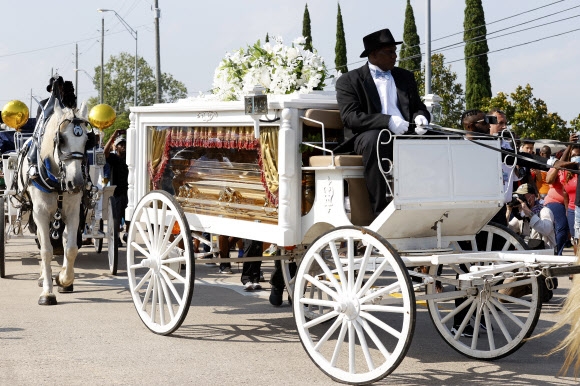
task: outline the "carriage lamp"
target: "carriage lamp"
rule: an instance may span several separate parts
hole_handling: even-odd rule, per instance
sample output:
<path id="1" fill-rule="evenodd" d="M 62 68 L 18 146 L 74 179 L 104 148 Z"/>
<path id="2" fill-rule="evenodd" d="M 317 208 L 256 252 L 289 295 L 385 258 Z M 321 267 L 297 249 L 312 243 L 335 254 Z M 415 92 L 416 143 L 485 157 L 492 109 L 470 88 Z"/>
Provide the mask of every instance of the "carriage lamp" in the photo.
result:
<path id="1" fill-rule="evenodd" d="M 264 94 L 265 89 L 261 86 L 255 86 L 248 96 L 244 96 L 244 109 L 246 115 L 251 115 L 254 122 L 254 130 L 255 138 L 259 138 L 259 116 L 263 115 L 268 114 L 268 107 L 267 96 L 268 95 Z"/>
<path id="2" fill-rule="evenodd" d="M 440 103 L 444 100 L 436 94 L 426 94 L 424 102 L 428 110 L 431 114 L 431 123 L 437 123 L 441 121 L 442 115 L 442 107 Z"/>

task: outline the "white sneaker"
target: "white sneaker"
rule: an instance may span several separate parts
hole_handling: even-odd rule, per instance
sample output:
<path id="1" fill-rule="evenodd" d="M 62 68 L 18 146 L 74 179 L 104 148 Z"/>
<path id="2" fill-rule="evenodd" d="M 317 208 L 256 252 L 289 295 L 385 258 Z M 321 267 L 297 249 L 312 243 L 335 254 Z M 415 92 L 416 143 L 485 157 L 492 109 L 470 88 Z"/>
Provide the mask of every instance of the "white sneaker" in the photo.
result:
<path id="1" fill-rule="evenodd" d="M 256 283 L 252 283 L 252 289 L 255 290 L 261 290 L 262 288 L 262 287 L 257 281 Z"/>
<path id="2" fill-rule="evenodd" d="M 246 282 L 248 283 L 245 283 L 244 288 L 245 291 L 252 291 L 254 290 L 253 285 L 254 284 L 250 282 Z"/>

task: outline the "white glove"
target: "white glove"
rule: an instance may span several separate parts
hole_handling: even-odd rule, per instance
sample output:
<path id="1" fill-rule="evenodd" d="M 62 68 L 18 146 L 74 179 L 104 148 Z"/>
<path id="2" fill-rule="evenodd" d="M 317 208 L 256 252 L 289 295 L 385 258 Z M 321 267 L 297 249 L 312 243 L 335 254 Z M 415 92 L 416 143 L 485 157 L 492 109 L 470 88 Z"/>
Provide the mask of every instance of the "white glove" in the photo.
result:
<path id="1" fill-rule="evenodd" d="M 396 135 L 399 135 L 404 133 L 408 130 L 409 124 L 410 123 L 406 121 L 402 118 L 398 116 L 391 116 L 389 122 L 388 127 L 391 132 Z"/>
<path id="2" fill-rule="evenodd" d="M 421 115 L 417 115 L 415 119 L 416 128 L 415 129 L 416 134 L 421 135 L 425 134 L 428 130 L 427 125 L 429 124 L 425 116 Z"/>

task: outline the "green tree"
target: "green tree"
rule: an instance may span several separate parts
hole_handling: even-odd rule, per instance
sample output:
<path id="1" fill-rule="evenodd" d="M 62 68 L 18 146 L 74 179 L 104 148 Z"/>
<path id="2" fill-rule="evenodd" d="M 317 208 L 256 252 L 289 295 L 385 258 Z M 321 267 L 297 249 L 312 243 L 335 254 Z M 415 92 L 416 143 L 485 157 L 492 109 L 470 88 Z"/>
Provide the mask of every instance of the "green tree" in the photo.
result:
<path id="1" fill-rule="evenodd" d="M 336 37 L 335 54 L 335 64 L 336 70 L 342 73 L 348 72 L 347 61 L 347 53 L 345 37 L 343 22 L 340 5 L 338 2 L 337 25 Z"/>
<path id="2" fill-rule="evenodd" d="M 401 46 L 399 58 L 399 67 L 415 72 L 420 70 L 422 58 L 421 59 L 420 40 L 416 26 L 413 9 L 410 3 L 410 0 L 407 0 L 405 15 L 403 38 L 403 42 Z"/>
<path id="3" fill-rule="evenodd" d="M 570 121 L 571 128 L 570 129 L 571 132 L 580 132 L 580 113 L 578 116 Z"/>
<path id="4" fill-rule="evenodd" d="M 265 43 L 268 43 L 269 41 L 269 35 L 267 32 L 265 39 Z"/>
<path id="5" fill-rule="evenodd" d="M 134 104 L 134 82 L 135 56 L 126 53 L 122 53 L 117 56 L 111 56 L 104 66 L 104 77 L 103 102 L 113 107 L 117 114 L 116 123 L 106 132 L 108 133 L 120 128 L 126 129 L 129 125 L 129 108 Z M 156 82 L 154 72 L 143 57 L 138 57 L 138 77 L 137 81 L 138 89 L 137 105 L 151 105 L 156 103 Z M 184 84 L 174 79 L 171 74 L 163 73 L 161 77 L 161 85 L 163 92 L 161 99 L 161 103 L 173 102 L 187 96 L 187 90 Z M 97 90 L 100 86 L 101 66 L 95 67 L 94 85 Z M 99 103 L 98 99 L 94 97 L 88 100 L 89 108 Z"/>
<path id="6" fill-rule="evenodd" d="M 431 76 L 432 92 L 444 99 L 441 103 L 442 109 L 442 116 L 437 124 L 445 127 L 460 128 L 460 118 L 465 106 L 465 99 L 463 95 L 463 89 L 461 83 L 457 82 L 457 74 L 451 70 L 451 66 L 445 67 L 443 54 L 434 54 L 431 58 L 431 66 L 432 78 Z M 421 72 L 416 72 L 416 78 L 419 78 L 418 83 L 418 90 L 424 89 L 425 79 L 425 69 L 423 68 Z"/>
<path id="7" fill-rule="evenodd" d="M 485 19 L 484 13 L 482 5 L 482 0 L 466 0 L 466 6 L 464 14 L 464 30 L 466 78 L 466 109 L 480 108 L 484 98 L 491 98 L 492 94 L 491 90 L 490 69 L 487 54 L 489 50 L 487 45 Z"/>
<path id="8" fill-rule="evenodd" d="M 549 112 L 546 104 L 543 100 L 533 96 L 533 88 L 528 84 L 524 87 L 518 86 L 515 91 L 510 94 L 500 92 L 496 97 L 484 99 L 481 108 L 488 110 L 494 107 L 505 111 L 508 122 L 517 135 L 522 138 L 541 139 L 553 139 L 561 141 L 568 141 L 571 129 L 566 126 L 566 122 L 556 113 Z M 578 124 L 578 120 L 572 120 L 571 123 L 573 127 Z"/>
<path id="9" fill-rule="evenodd" d="M 302 36 L 306 39 L 306 44 L 304 45 L 304 49 L 308 50 L 313 51 L 312 41 L 311 30 L 311 24 L 310 17 L 307 5 L 306 3 L 303 18 Z"/>

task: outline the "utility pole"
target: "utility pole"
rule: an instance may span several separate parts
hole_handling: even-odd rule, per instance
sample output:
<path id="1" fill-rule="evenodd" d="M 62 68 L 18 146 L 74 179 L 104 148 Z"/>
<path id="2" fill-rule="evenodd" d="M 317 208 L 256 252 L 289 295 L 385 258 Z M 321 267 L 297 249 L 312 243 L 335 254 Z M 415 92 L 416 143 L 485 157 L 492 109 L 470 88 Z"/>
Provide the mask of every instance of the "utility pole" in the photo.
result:
<path id="1" fill-rule="evenodd" d="M 425 41 L 426 45 L 425 58 L 425 95 L 431 94 L 431 32 L 431 7 L 430 0 L 426 0 L 426 20 Z"/>
<path id="2" fill-rule="evenodd" d="M 79 68 L 78 63 L 78 43 L 75 43 L 75 69 L 77 69 Z M 78 98 L 78 71 L 75 71 L 75 91 Z"/>
<path id="3" fill-rule="evenodd" d="M 104 17 L 102 18 L 101 41 L 101 60 L 100 79 L 100 83 L 99 102 L 101 104 L 103 104 L 104 96 L 103 98 L 104 78 Z"/>
<path id="4" fill-rule="evenodd" d="M 155 35 L 155 41 L 156 63 L 156 102 L 161 104 L 161 97 L 162 93 L 161 84 L 160 55 L 160 33 L 159 28 L 160 10 L 158 6 L 158 0 L 155 0 L 154 11 Z"/>

